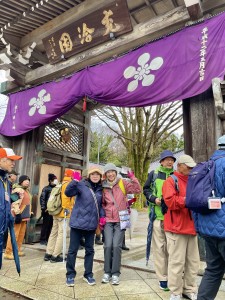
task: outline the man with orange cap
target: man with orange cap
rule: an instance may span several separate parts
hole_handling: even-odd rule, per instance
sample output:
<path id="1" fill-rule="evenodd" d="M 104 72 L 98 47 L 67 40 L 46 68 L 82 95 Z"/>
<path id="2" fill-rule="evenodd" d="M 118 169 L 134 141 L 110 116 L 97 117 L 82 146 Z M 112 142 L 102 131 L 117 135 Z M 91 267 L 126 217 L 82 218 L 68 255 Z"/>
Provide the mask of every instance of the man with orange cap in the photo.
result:
<path id="1" fill-rule="evenodd" d="M 0 204 L 1 208 L 0 213 L 0 254 L 1 256 L 3 244 L 4 234 L 8 229 L 9 224 L 9 220 L 13 218 L 10 212 L 10 186 L 9 182 L 7 178 L 7 173 L 11 173 L 15 166 L 15 161 L 22 159 L 22 157 L 17 155 L 15 155 L 14 151 L 10 148 L 0 148 Z"/>

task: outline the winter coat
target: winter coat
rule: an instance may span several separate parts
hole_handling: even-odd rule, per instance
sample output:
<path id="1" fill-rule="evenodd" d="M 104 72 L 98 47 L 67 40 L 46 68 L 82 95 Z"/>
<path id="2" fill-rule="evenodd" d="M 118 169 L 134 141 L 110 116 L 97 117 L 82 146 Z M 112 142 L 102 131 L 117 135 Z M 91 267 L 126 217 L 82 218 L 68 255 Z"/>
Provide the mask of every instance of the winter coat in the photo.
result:
<path id="1" fill-rule="evenodd" d="M 71 181 L 72 181 L 71 177 L 64 177 L 62 183 L 61 200 L 62 198 L 62 210 L 59 214 L 54 216 L 54 217 L 59 218 L 64 218 L 64 209 L 65 209 L 69 210 L 69 214 L 65 217 L 67 218 L 71 218 L 70 217 L 74 203 L 74 197 L 67 197 L 65 194 L 65 192 L 66 188 Z"/>
<path id="2" fill-rule="evenodd" d="M 194 221 L 192 217 L 191 211 L 185 207 L 186 188 L 187 186 L 188 177 L 180 173 L 175 171 L 174 174 L 178 180 L 178 185 L 179 191 L 177 191 L 173 178 L 169 177 L 164 183 L 162 189 L 163 197 L 165 202 L 168 207 L 168 211 L 164 216 L 164 230 L 170 232 L 178 234 L 185 234 L 196 235 L 196 229 L 195 231 Z"/>
<path id="3" fill-rule="evenodd" d="M 90 231 L 91 230 L 96 230 L 99 222 L 98 215 L 99 211 L 99 217 L 104 216 L 104 212 L 102 208 L 102 186 L 99 182 L 94 193 L 97 199 L 98 207 L 98 211 L 97 209 L 95 201 L 92 194 L 90 190 L 91 185 L 87 179 L 78 182 L 73 179 L 68 185 L 65 190 L 65 196 L 70 197 L 76 196 L 76 200 L 71 214 L 70 221 L 70 227 L 72 228 Z"/>
<path id="4" fill-rule="evenodd" d="M 148 178 L 143 188 L 143 192 L 150 207 L 151 207 L 153 204 L 156 217 L 157 220 L 164 220 L 164 216 L 162 213 L 161 206 L 156 205 L 155 202 L 156 198 L 162 198 L 162 187 L 165 180 L 174 172 L 173 168 L 171 169 L 166 168 L 160 165 L 156 170 L 152 171 L 148 174 Z M 155 180 L 154 181 L 155 176 L 157 176 Z"/>
<path id="5" fill-rule="evenodd" d="M 195 221 L 196 229 L 199 234 L 203 236 L 207 236 L 214 237 L 221 239 L 225 239 L 225 203 L 223 203 L 221 209 L 215 211 L 208 214 L 195 214 Z M 225 150 L 216 150 L 213 154 L 210 159 L 215 160 L 215 172 L 214 178 L 215 184 L 215 193 L 216 197 L 220 197 L 221 198 L 225 197 L 225 157 L 219 158 L 216 161 L 215 159 L 219 156 L 225 156 Z"/>
<path id="6" fill-rule="evenodd" d="M 4 170 L 0 169 L 0 235 L 4 232 L 5 232 L 8 227 L 8 223 L 11 218 L 12 220 L 12 217 L 10 211 L 10 187 L 9 182 L 7 178 L 6 173 Z M 8 202 L 5 198 L 5 187 L 6 185 L 6 189 L 9 195 L 9 200 Z"/>
<path id="7" fill-rule="evenodd" d="M 141 188 L 140 183 L 139 183 L 137 178 L 133 177 L 131 181 L 123 180 L 123 184 L 125 189 L 126 195 L 124 194 L 119 185 L 119 183 L 120 179 L 118 177 L 115 183 L 111 188 L 106 180 L 102 183 L 103 189 L 103 193 L 102 206 L 105 212 L 106 218 L 106 222 L 118 222 L 120 221 L 119 216 L 119 210 L 125 210 L 127 207 L 127 198 L 126 194 L 132 194 L 138 194 L 141 192 Z M 114 203 L 112 195 L 113 195 L 117 206 Z"/>
<path id="8" fill-rule="evenodd" d="M 31 206 L 32 196 L 28 189 L 18 184 L 14 184 L 13 187 L 12 194 L 16 188 L 17 191 L 20 188 L 24 190 L 24 195 L 19 206 L 19 208 L 21 215 L 22 221 L 28 221 L 30 219 L 31 213 Z"/>
<path id="9" fill-rule="evenodd" d="M 55 187 L 55 185 L 47 185 L 49 186 L 45 186 L 42 190 L 41 197 L 40 195 L 40 200 L 41 210 L 45 210 L 43 211 L 47 210 L 47 203 L 49 199 L 51 191 L 52 191 L 53 187 Z"/>

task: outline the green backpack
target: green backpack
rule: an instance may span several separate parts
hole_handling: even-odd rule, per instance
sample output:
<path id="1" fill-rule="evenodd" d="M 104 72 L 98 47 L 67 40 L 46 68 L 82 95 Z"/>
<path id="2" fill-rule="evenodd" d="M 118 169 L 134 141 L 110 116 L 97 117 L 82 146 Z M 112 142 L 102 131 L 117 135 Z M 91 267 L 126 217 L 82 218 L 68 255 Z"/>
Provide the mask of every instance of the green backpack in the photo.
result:
<path id="1" fill-rule="evenodd" d="M 62 201 L 61 197 L 62 187 L 63 184 L 62 183 L 58 183 L 51 191 L 50 196 L 47 203 L 47 210 L 49 214 L 53 216 L 59 214 L 61 212 L 62 208 Z"/>

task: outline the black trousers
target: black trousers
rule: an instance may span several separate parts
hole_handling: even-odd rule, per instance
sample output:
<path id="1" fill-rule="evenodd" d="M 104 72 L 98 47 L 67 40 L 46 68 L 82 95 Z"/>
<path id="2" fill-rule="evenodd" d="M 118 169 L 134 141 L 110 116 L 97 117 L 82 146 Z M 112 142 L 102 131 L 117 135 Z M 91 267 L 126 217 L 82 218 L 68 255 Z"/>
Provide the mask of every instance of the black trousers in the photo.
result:
<path id="1" fill-rule="evenodd" d="M 70 243 L 67 256 L 66 269 L 67 269 L 66 276 L 68 277 L 75 278 L 76 274 L 75 266 L 76 262 L 77 253 L 79 249 L 81 237 L 83 236 L 85 240 L 84 245 L 85 249 L 84 266 L 85 270 L 84 275 L 84 277 L 93 277 L 93 273 L 92 271 L 93 267 L 94 251 L 94 246 L 95 230 L 91 231 L 77 229 L 71 228 L 70 235 Z"/>
<path id="2" fill-rule="evenodd" d="M 43 222 L 41 232 L 40 241 L 45 242 L 47 242 L 50 235 L 53 223 L 53 217 L 47 212 L 45 212 L 41 215 L 43 215 Z"/>
<path id="3" fill-rule="evenodd" d="M 224 240 L 211 237 L 205 237 L 206 255 L 206 268 L 199 288 L 197 300 L 213 300 L 216 296 L 220 287 L 225 270 L 225 238 Z"/>

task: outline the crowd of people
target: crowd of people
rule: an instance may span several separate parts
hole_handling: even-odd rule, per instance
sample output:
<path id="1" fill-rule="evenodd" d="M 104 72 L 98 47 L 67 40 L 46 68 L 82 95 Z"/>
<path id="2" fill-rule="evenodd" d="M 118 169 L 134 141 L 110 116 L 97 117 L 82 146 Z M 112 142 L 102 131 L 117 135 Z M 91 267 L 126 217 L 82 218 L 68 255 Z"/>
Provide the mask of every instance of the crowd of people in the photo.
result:
<path id="1" fill-rule="evenodd" d="M 161 153 L 159 162 L 160 166 L 149 174 L 143 189 L 149 208 L 149 218 L 152 223 L 152 246 L 154 262 L 154 266 L 160 289 L 166 292 L 170 292 L 170 300 L 179 300 L 183 298 L 194 300 L 210 300 L 215 299 L 225 272 L 225 205 L 209 214 L 194 213 L 186 207 L 186 195 L 189 172 L 197 165 L 191 156 L 184 154 L 177 159 L 170 150 L 166 150 Z M 101 282 L 105 284 L 110 283 L 117 286 L 120 282 L 122 248 L 127 248 L 125 244 L 125 232 L 129 225 L 129 205 L 128 194 L 140 194 L 142 190 L 139 182 L 132 171 L 127 173 L 128 180 L 119 177 L 117 167 L 112 163 L 107 163 L 103 170 L 98 166 L 91 166 L 82 173 L 66 168 L 62 182 L 61 195 L 62 202 L 60 212 L 53 216 L 48 213 L 47 205 L 52 190 L 58 183 L 57 177 L 53 174 L 48 174 L 48 185 L 43 188 L 40 198 L 40 203 L 43 220 L 40 243 L 47 246 L 44 260 L 54 263 L 64 261 L 62 256 L 64 221 L 69 219 L 70 229 L 70 241 L 66 261 L 66 286 L 75 286 L 77 252 L 82 245 L 85 249 L 83 280 L 90 285 L 96 284 L 93 272 L 94 250 L 94 243 L 104 244 L 104 272 Z M 33 217 L 32 206 L 32 197 L 30 193 L 30 178 L 26 175 L 21 175 L 17 181 L 18 173 L 14 170 L 16 161 L 22 159 L 9 148 L 0 148 L 0 199 L 1 203 L 0 217 L 5 220 L 1 223 L 0 236 L 5 245 L 4 259 L 13 259 L 11 240 L 8 230 L 8 222 L 13 221 L 19 257 L 25 255 L 21 248 L 25 235 L 27 221 Z M 215 174 L 215 195 L 221 199 L 225 197 L 224 171 L 225 165 L 225 135 L 218 140 L 218 148 L 211 158 L 216 163 Z M 204 237 L 206 245 L 206 269 L 198 290 L 196 279 L 199 268 L 198 234 Z M 174 162 L 178 163 L 175 171 Z"/>

